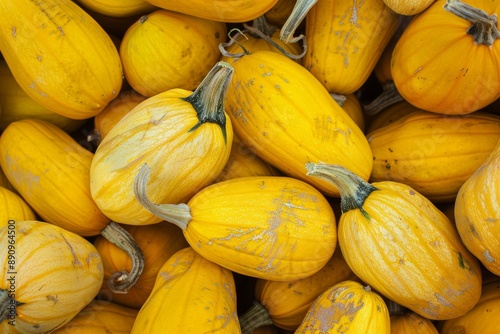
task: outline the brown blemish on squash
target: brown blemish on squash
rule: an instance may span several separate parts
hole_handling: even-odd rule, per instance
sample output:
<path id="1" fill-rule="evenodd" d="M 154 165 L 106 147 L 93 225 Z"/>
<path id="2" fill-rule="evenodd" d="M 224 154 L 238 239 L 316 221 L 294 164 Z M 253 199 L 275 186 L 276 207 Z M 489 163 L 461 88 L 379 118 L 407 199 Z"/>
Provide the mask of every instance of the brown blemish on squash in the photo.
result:
<path id="1" fill-rule="evenodd" d="M 140 17 L 139 22 L 140 23 L 142 24 L 148 20 L 148 15 L 144 15 Z"/>
<path id="2" fill-rule="evenodd" d="M 495 262 L 495 260 L 491 255 L 489 251 L 490 250 L 485 250 L 482 255 L 483 255 L 483 256 L 485 260 L 486 261 L 492 263 L 490 262 Z"/>
<path id="3" fill-rule="evenodd" d="M 17 31 L 16 27 L 12 27 L 11 29 L 11 33 L 14 38 L 18 37 L 17 36 Z"/>
<path id="4" fill-rule="evenodd" d="M 47 298 L 46 299 L 53 302 L 55 304 L 59 303 L 58 302 L 58 297 L 53 295 L 49 295 L 45 297 Z"/>
<path id="5" fill-rule="evenodd" d="M 72 246 L 67 240 L 62 233 L 61 236 L 64 240 L 70 251 L 73 256 L 73 258 L 72 265 L 74 269 L 77 264 L 80 267 L 82 267 L 82 263 L 79 260 Z"/>

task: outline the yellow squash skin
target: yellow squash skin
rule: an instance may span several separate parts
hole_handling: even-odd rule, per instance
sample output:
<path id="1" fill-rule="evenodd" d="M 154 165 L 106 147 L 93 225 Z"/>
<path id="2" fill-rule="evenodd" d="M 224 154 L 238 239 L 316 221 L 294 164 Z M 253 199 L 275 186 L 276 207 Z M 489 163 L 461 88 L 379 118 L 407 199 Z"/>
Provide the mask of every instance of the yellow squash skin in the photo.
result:
<path id="1" fill-rule="evenodd" d="M 122 84 L 122 67 L 118 52 L 111 39 L 95 20 L 75 3 L 68 0 L 59 1 L 53 0 L 32 1 L 27 0 L 3 1 L 0 5 L 0 49 L 16 80 L 29 96 L 46 108 L 69 118 L 78 119 L 86 119 L 96 115 L 113 99 L 118 95 Z"/>
<path id="2" fill-rule="evenodd" d="M 116 304 L 114 302 L 99 300 L 94 300 L 78 313 L 72 320 L 62 327 L 53 332 L 53 334 L 130 334 L 134 322 L 138 313 L 137 309 L 130 308 Z"/>
<path id="3" fill-rule="evenodd" d="M 406 312 L 403 314 L 390 315 L 391 334 L 402 334 L 400 333 L 409 334 L 439 334 L 439 333 L 432 321 L 413 312 Z"/>
<path id="4" fill-rule="evenodd" d="M 298 334 L 312 334 L 319 333 L 332 334 L 337 333 L 354 334 L 390 334 L 390 323 L 389 312 L 385 303 L 381 296 L 374 292 L 368 287 L 363 286 L 358 282 L 348 280 L 339 283 L 325 290 L 313 303 L 307 313 L 302 323 L 295 333 Z"/>
<path id="5" fill-rule="evenodd" d="M 194 90 L 213 66 L 220 59 L 219 44 L 225 42 L 227 38 L 226 24 L 185 14 L 159 9 L 142 17 L 129 27 L 124 36 L 120 45 L 120 54 L 126 79 L 133 89 L 147 97 L 155 95 L 171 89 L 178 88 L 189 90 Z"/>
<path id="6" fill-rule="evenodd" d="M 132 225 L 147 225 L 157 223 L 162 220 L 144 209 L 135 197 L 133 186 L 135 176 L 144 163 L 148 163 L 153 171 L 151 180 L 148 186 L 149 195 L 157 202 L 181 203 L 190 199 L 199 189 L 213 181 L 225 166 L 230 153 L 233 134 L 230 121 L 222 125 L 209 122 L 201 123 L 196 111 L 190 103 L 182 99 L 189 96 L 194 92 L 178 89 L 174 89 L 149 98 L 137 106 L 116 124 L 99 146 L 92 161 L 91 172 L 91 192 L 93 198 L 101 210 L 115 222 Z M 226 133 L 225 139 L 222 131 Z"/>
<path id="7" fill-rule="evenodd" d="M 346 112 L 339 106 L 316 78 L 303 67 L 285 56 L 271 51 L 256 51 L 232 63 L 235 71 L 227 93 L 226 104 L 235 132 L 241 140 L 265 161 L 276 167 L 288 175 L 311 183 L 327 195 L 338 196 L 338 190 L 327 182 L 306 177 L 305 163 L 321 161 L 340 164 L 351 169 L 368 180 L 373 166 L 371 151 L 366 138 L 358 126 Z"/>
<path id="8" fill-rule="evenodd" d="M 0 333 L 47 333 L 66 324 L 97 295 L 103 279 L 103 274 L 101 258 L 94 246 L 85 239 L 77 235 L 52 224 L 36 221 L 17 221 L 7 227 L 0 228 L 0 246 L 2 250 L 0 261 L 0 307 L 2 316 L 5 308 L 12 305 L 9 295 L 19 304 L 15 309 L 8 308 L 7 319 L 0 319 Z M 10 253 L 14 258 L 9 258 L 7 249 L 14 250 L 14 254 Z M 16 315 L 11 317 L 12 313 L 16 311 Z"/>
<path id="9" fill-rule="evenodd" d="M 228 270 L 207 260 L 201 256 L 190 247 L 177 251 L 163 266 L 159 272 L 151 295 L 140 310 L 130 334 L 152 333 L 150 334 L 179 333 L 241 333 L 236 308 L 236 292 L 233 274 Z"/>
<path id="10" fill-rule="evenodd" d="M 144 0 L 78 0 L 78 2 L 82 4 L 86 7 L 100 14 L 112 17 L 126 17 L 143 14 L 148 12 L 152 12 L 158 8 Z"/>
<path id="11" fill-rule="evenodd" d="M 64 131 L 53 124 L 41 120 L 25 119 L 10 124 L 2 134 L 0 138 L 0 164 L 8 179 L 22 197 L 43 220 L 56 225 L 83 236 L 97 235 L 111 220 L 101 212 L 91 197 L 90 188 L 90 168 L 93 158 L 93 154 L 84 148 Z"/>
<path id="12" fill-rule="evenodd" d="M 42 106 L 26 93 L 13 77 L 12 73 L 4 59 L 0 59 L 0 130 L 2 131 L 11 123 L 18 120 L 30 118 L 41 119 L 47 121 L 56 125 L 69 133 L 73 132 L 79 128 L 84 124 L 85 120 L 74 120 L 56 113 Z"/>
<path id="13" fill-rule="evenodd" d="M 389 299 L 431 320 L 440 320 L 449 319 L 463 315 L 473 307 L 480 297 L 482 279 L 479 261 L 466 249 L 451 221 L 426 198 L 406 184 L 389 181 L 368 183 L 341 167 L 323 164 L 308 167 L 311 176 L 325 178 L 338 185 L 342 190 L 342 212 L 338 229 L 338 241 L 346 262 L 356 275 L 375 290 Z"/>
<path id="14" fill-rule="evenodd" d="M 0 228 L 8 225 L 9 220 L 21 221 L 22 220 L 36 220 L 36 216 L 30 206 L 25 202 L 23 198 L 6 188 L 0 185 Z"/>
<path id="15" fill-rule="evenodd" d="M 411 16 L 416 15 L 422 12 L 428 8 L 435 0 L 382 0 L 390 9 L 399 14 L 407 16 Z"/>
<path id="16" fill-rule="evenodd" d="M 145 260 L 143 271 L 139 279 L 125 294 L 121 293 L 115 293 L 108 288 L 107 282 L 114 273 L 122 271 L 130 272 L 132 268 L 132 262 L 130 257 L 115 245 L 102 236 L 95 237 L 94 245 L 101 256 L 104 270 L 104 279 L 99 296 L 103 299 L 109 300 L 121 305 L 138 309 L 142 306 L 149 296 L 154 286 L 155 280 L 161 266 L 177 251 L 188 246 L 182 232 L 178 227 L 166 222 L 159 222 L 161 223 L 144 226 L 138 226 L 124 225 L 122 226 L 133 238 L 141 250 Z"/>
<path id="17" fill-rule="evenodd" d="M 345 94 L 353 93 L 361 87 L 373 70 L 384 49 L 397 29 L 400 17 L 387 7 L 383 2 L 378 0 L 349 1 L 323 0 L 318 2 L 307 12 L 305 32 L 308 48 L 303 60 L 304 65 L 326 88 L 330 93 Z"/>
<path id="18" fill-rule="evenodd" d="M 459 191 L 455 201 L 454 213 L 455 221 L 457 228 L 462 240 L 471 253 L 477 257 L 487 269 L 496 275 L 500 275 L 500 241 L 498 237 L 500 230 L 500 186 L 499 182 L 500 178 L 500 140 L 493 151 L 484 162 L 462 186 Z"/>
<path id="19" fill-rule="evenodd" d="M 315 274 L 299 280 L 287 281 L 274 281 L 258 279 L 256 282 L 255 291 L 256 300 L 262 304 L 269 314 L 273 322 L 278 327 L 290 331 L 295 331 L 301 324 L 307 312 L 317 297 L 333 285 L 347 280 L 351 280 L 355 281 L 359 280 L 354 274 L 345 261 L 339 248 L 337 248 L 331 258 L 323 268 Z"/>
<path id="20" fill-rule="evenodd" d="M 480 300 L 477 303 L 468 313 L 460 317 L 444 321 L 440 329 L 441 334 L 471 333 L 494 334 L 500 332 L 500 323 L 498 320 L 500 316 L 500 280 L 497 278 L 483 285 L 483 287 Z"/>
<path id="21" fill-rule="evenodd" d="M 166 9 L 170 11 L 178 12 L 190 15 L 215 21 L 231 23 L 241 23 L 250 21 L 264 14 L 276 4 L 279 0 L 179 0 L 175 1 L 165 0 L 148 0 L 146 1 L 160 8 Z"/>
<path id="22" fill-rule="evenodd" d="M 500 137 L 500 116 L 484 113 L 479 111 L 469 115 L 453 115 L 445 116 L 420 110 L 402 117 L 386 126 L 367 134 L 373 156 L 373 169 L 371 177 L 372 182 L 390 180 L 404 183 L 410 186 L 429 199 L 435 202 L 453 201 L 462 185 L 486 159 L 493 150 Z"/>
<path id="23" fill-rule="evenodd" d="M 399 92 L 407 101 L 424 110 L 444 114 L 467 114 L 478 110 L 488 105 L 500 97 L 500 70 L 498 66 L 498 59 L 500 52 L 500 43 L 494 41 L 489 45 L 476 43 L 473 37 L 467 33 L 472 23 L 444 9 L 447 0 L 437 0 L 429 7 L 410 22 L 396 45 L 392 56 L 391 71 L 394 82 Z M 499 13 L 500 9 L 500 3 L 495 1 L 465 0 L 467 4 L 483 11 L 488 15 Z M 459 1 L 448 1 L 455 3 Z"/>

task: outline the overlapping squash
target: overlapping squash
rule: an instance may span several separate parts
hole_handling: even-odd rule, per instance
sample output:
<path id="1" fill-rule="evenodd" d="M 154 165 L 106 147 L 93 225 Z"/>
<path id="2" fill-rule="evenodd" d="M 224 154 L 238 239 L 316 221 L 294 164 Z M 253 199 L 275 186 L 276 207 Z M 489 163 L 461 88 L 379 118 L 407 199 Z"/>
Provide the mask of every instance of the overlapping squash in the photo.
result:
<path id="1" fill-rule="evenodd" d="M 85 239 L 75 234 L 52 224 L 38 221 L 17 221 L 0 229 L 0 291 L 0 333 L 47 333 L 62 326 L 71 320 L 77 313 L 91 302 L 98 292 L 103 280 L 103 270 L 100 255 L 92 244 Z"/>
<path id="2" fill-rule="evenodd" d="M 23 198 L 18 195 L 10 190 L 0 185 L 0 227 L 7 226 L 10 220 L 18 221 L 23 220 L 36 220 L 36 216 L 30 206 L 25 202 Z"/>
<path id="3" fill-rule="evenodd" d="M 14 1 L 1 1 L 0 6 L 0 49 L 16 80 L 29 96 L 46 108 L 69 118 L 78 119 L 86 119 L 96 115 L 113 99 L 118 95 L 122 85 L 122 67 L 118 52 L 110 37 L 92 17 L 74 2 L 69 0 L 43 0 L 39 1 L 18 0 Z"/>
<path id="4" fill-rule="evenodd" d="M 339 244 L 345 259 L 349 266 L 360 279 L 382 295 L 422 316 L 432 320 L 442 320 L 455 318 L 463 315 L 473 308 L 479 299 L 481 292 L 482 275 L 478 260 L 469 252 L 462 242 L 454 226 L 445 215 L 434 206 L 429 200 L 407 185 L 390 181 L 368 183 L 343 167 L 325 164 L 309 164 L 308 168 L 310 176 L 324 178 L 338 186 L 341 192 L 341 203 L 342 211 L 338 231 Z"/>

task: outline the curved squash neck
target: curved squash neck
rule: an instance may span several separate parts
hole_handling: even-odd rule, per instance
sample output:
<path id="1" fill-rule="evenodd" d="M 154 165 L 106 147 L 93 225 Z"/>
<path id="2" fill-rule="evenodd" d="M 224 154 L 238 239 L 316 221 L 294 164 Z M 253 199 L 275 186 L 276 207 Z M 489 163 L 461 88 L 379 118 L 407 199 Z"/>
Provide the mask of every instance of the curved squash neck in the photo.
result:
<path id="1" fill-rule="evenodd" d="M 323 163 L 310 163 L 306 163 L 307 175 L 317 177 L 331 183 L 338 188 L 341 198 L 341 207 L 342 213 L 355 209 L 359 209 L 366 218 L 369 219 L 368 214 L 363 209 L 363 205 L 367 197 L 374 191 L 378 189 L 367 182 L 360 177 L 340 165 L 335 165 Z"/>
<path id="2" fill-rule="evenodd" d="M 194 131 L 204 123 L 208 122 L 218 124 L 221 128 L 225 142 L 227 142 L 226 127 L 226 121 L 224 105 L 225 96 L 234 71 L 233 67 L 228 63 L 221 61 L 216 64 L 209 72 L 193 93 L 189 96 L 183 99 L 191 104 L 196 111 L 199 121 L 190 131 Z"/>
<path id="3" fill-rule="evenodd" d="M 449 12 L 472 23 L 466 32 L 473 37 L 475 43 L 490 46 L 492 46 L 496 39 L 500 38 L 500 32 L 498 29 L 497 24 L 498 24 L 496 15 L 489 15 L 481 9 L 475 8 L 459 0 L 447 0 L 443 8 Z"/>

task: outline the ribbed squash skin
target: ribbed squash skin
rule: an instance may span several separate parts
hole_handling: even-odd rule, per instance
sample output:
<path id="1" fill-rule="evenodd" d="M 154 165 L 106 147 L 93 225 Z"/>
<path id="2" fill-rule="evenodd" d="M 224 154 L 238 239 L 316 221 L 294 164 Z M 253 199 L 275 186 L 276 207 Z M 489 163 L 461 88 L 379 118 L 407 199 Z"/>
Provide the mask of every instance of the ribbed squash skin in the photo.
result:
<path id="1" fill-rule="evenodd" d="M 116 222 L 132 225 L 148 225 L 162 221 L 142 207 L 135 197 L 133 187 L 134 180 L 139 169 L 145 162 L 152 168 L 151 180 L 148 185 L 148 192 L 153 201 L 161 203 L 179 203 L 187 201 L 201 188 L 212 181 L 223 169 L 230 153 L 233 134 L 230 121 L 225 123 L 226 138 L 224 138 L 221 126 L 215 123 L 204 123 L 195 130 L 191 131 L 200 121 L 195 110 L 191 104 L 181 99 L 189 96 L 193 92 L 180 89 L 174 89 L 149 98 L 137 106 L 117 123 L 98 147 L 91 165 L 91 189 L 92 197 L 103 212 Z"/>
<path id="2" fill-rule="evenodd" d="M 405 314 L 397 315 L 391 315 L 390 318 L 391 334 L 400 334 L 402 333 L 407 334 L 438 334 L 438 331 L 432 321 L 413 312 L 406 312 Z"/>
<path id="3" fill-rule="evenodd" d="M 78 313 L 72 320 L 62 327 L 52 333 L 55 334 L 129 334 L 133 326 L 133 324 L 138 313 L 138 309 L 128 308 L 109 301 L 98 300 L 94 300 Z"/>
<path id="4" fill-rule="evenodd" d="M 86 119 L 96 115 L 119 93 L 122 83 L 122 67 L 118 52 L 111 39 L 95 20 L 74 2 L 67 0 L 58 1 L 52 0 L 33 1 L 27 0 L 3 1 L 0 5 L 0 49 L 16 80 L 29 96 L 46 108 L 69 118 L 78 119 Z"/>
<path id="5" fill-rule="evenodd" d="M 384 334 L 390 334 L 390 322 L 388 309 L 382 297 L 375 292 L 371 291 L 369 287 L 365 287 L 358 282 L 350 281 L 343 281 L 325 290 L 313 303 L 307 313 L 302 323 L 295 333 L 300 334 L 328 333 L 363 334 L 371 333 Z"/>
<path id="6" fill-rule="evenodd" d="M 428 8 L 435 0 L 382 0 L 390 9 L 399 14 L 407 16 L 411 16 L 416 15 L 422 12 Z"/>
<path id="7" fill-rule="evenodd" d="M 146 0 L 157 7 L 198 17 L 221 22 L 234 23 L 240 23 L 250 21 L 264 14 L 276 4 L 278 0 L 180 0 L 176 1 L 162 0 Z"/>
<path id="8" fill-rule="evenodd" d="M 21 221 L 22 220 L 36 220 L 36 216 L 30 206 L 25 202 L 23 198 L 6 188 L 0 185 L 0 227 L 7 226 L 9 220 Z"/>
<path id="9" fill-rule="evenodd" d="M 424 317 L 435 320 L 449 319 L 463 315 L 474 306 L 479 299 L 481 288 L 481 271 L 477 259 L 465 248 L 455 228 L 448 218 L 427 199 L 410 187 L 401 183 L 387 181 L 371 183 L 379 190 L 372 191 L 364 202 L 363 207 L 366 216 L 358 209 L 350 210 L 341 215 L 338 232 L 339 243 L 346 261 L 355 273 L 361 280 L 386 297 Z"/>
<path id="10" fill-rule="evenodd" d="M 373 169 L 371 177 L 371 181 L 375 182 L 387 180 L 402 182 L 409 185 L 429 199 L 436 202 L 453 201 L 462 185 L 486 159 L 493 150 L 500 137 L 500 117 L 494 115 L 481 112 L 460 116 L 445 116 L 420 110 L 404 117 L 386 126 L 367 134 L 373 156 Z"/>
<path id="11" fill-rule="evenodd" d="M 256 300 L 260 302 L 268 312 L 275 325 L 280 328 L 290 331 L 295 331 L 300 325 L 310 307 L 319 295 L 335 284 L 348 280 L 359 280 L 354 274 L 345 261 L 339 248 L 338 247 L 331 258 L 321 270 L 310 276 L 299 280 L 287 281 L 274 281 L 257 279 L 255 289 Z"/>
<path id="12" fill-rule="evenodd" d="M 123 37 L 120 47 L 120 54 L 124 69 L 125 77 L 134 90 L 145 96 L 149 97 L 171 89 L 178 88 L 189 90 L 194 90 L 200 83 L 208 72 L 220 57 L 218 46 L 228 38 L 225 23 L 200 18 L 185 14 L 160 9 L 143 16 L 132 25 L 131 25 Z"/>
<path id="13" fill-rule="evenodd" d="M 330 93 L 347 94 L 355 92 L 364 84 L 374 68 L 384 49 L 397 29 L 399 16 L 389 9 L 381 0 L 367 0 L 360 2 L 356 2 L 329 0 L 323 0 L 316 3 L 307 13 L 305 31 L 308 48 L 303 60 L 304 65 L 325 87 Z"/>
<path id="14" fill-rule="evenodd" d="M 214 184 L 199 191 L 188 203 L 191 210 L 192 219 L 188 224 L 184 234 L 189 244 L 204 257 L 233 271 L 244 275 L 271 280 L 288 281 L 307 277 L 320 270 L 330 259 L 336 247 L 336 223 L 333 211 L 327 200 L 318 190 L 306 183 L 289 177 L 257 176 L 238 178 Z"/>
<path id="15" fill-rule="evenodd" d="M 115 303 L 125 306 L 139 309 L 148 298 L 153 288 L 159 270 L 168 259 L 177 251 L 188 246 L 186 241 L 183 236 L 182 232 L 178 227 L 166 222 L 159 222 L 161 223 L 144 226 L 138 226 L 124 225 L 122 226 L 133 238 L 141 250 L 145 260 L 144 268 L 138 281 L 130 288 L 126 294 L 113 293 L 108 287 L 108 281 L 112 274 L 121 271 L 131 272 L 132 266 L 132 262 L 129 256 L 115 245 L 102 236 L 96 237 L 94 244 L 102 259 L 104 271 L 104 279 L 99 296 L 103 299 L 110 300 Z"/>
<path id="16" fill-rule="evenodd" d="M 82 4 L 86 7 L 96 12 L 107 16 L 116 17 L 126 17 L 130 16 L 139 15 L 148 12 L 152 12 L 158 8 L 144 0 L 78 0 L 78 2 Z"/>
<path id="17" fill-rule="evenodd" d="M 170 333 L 241 333 L 236 308 L 236 292 L 233 274 L 228 270 L 207 260 L 201 256 L 190 247 L 177 251 L 163 266 L 158 274 L 152 293 L 141 309 L 136 319 L 131 334 L 146 333 L 157 334 Z"/>
<path id="18" fill-rule="evenodd" d="M 498 66 L 498 59 L 500 52 L 500 43 L 494 41 L 491 46 L 477 43 L 467 31 L 471 27 L 472 23 L 449 12 L 443 8 L 447 0 L 437 0 L 424 11 L 415 17 L 409 24 L 396 45 L 392 56 L 391 71 L 394 82 L 401 95 L 409 102 L 421 109 L 442 114 L 467 114 L 478 110 L 488 105 L 500 97 L 500 90 L 498 86 L 500 79 L 500 70 Z M 494 1 L 468 0 L 463 2 L 490 15 L 500 11 L 500 3 Z"/>
<path id="19" fill-rule="evenodd" d="M 457 318 L 444 321 L 440 329 L 440 334 L 470 333 L 497 334 L 500 330 L 500 323 L 498 320 L 500 316 L 500 282 L 498 278 L 483 285 L 481 297 L 475 306 L 466 314 Z"/>
<path id="20" fill-rule="evenodd" d="M 8 323 L 13 319 L 8 319 L 0 323 L 0 333 L 10 333 L 18 331 L 22 333 L 47 333 L 66 324 L 97 295 L 103 279 L 102 263 L 100 256 L 93 245 L 85 239 L 77 235 L 52 224 L 36 221 L 18 221 L 14 224 L 15 230 L 15 262 L 14 267 L 9 265 L 7 251 L 3 252 L 0 258 L 0 292 L 10 289 L 10 279 L 15 275 L 15 300 L 21 304 L 16 307 L 17 314 L 14 320 L 15 327 Z M 12 236 L 10 227 L 2 227 L 0 231 L 0 248 L 6 251 Z M 9 299 L 2 299 L 0 305 L 3 309 L 4 302 L 9 303 Z"/>
<path id="21" fill-rule="evenodd" d="M 261 158 L 290 176 L 309 182 L 328 195 L 338 196 L 338 190 L 327 182 L 306 177 L 305 164 L 310 161 L 317 162 L 321 161 L 340 164 L 352 170 L 367 179 L 371 173 L 372 165 L 371 151 L 365 136 L 357 125 L 349 116 L 333 99 L 328 92 L 315 77 L 300 65 L 283 55 L 269 51 L 258 51 L 242 57 L 232 64 L 235 71 L 227 93 L 226 106 L 236 134 L 248 146 Z"/>
<path id="22" fill-rule="evenodd" d="M 404 100 L 393 104 L 382 110 L 369 120 L 367 128 L 365 133 L 369 134 L 375 130 L 390 124 L 407 115 L 413 112 L 421 110 L 412 105 Z"/>
<path id="23" fill-rule="evenodd" d="M 3 130 L 11 123 L 18 120 L 30 118 L 41 119 L 53 123 L 67 132 L 70 133 L 82 126 L 85 120 L 74 120 L 56 113 L 48 109 L 41 105 L 25 92 L 22 87 L 18 84 L 4 59 L 0 59 L 0 130 Z"/>
<path id="24" fill-rule="evenodd" d="M 84 148 L 64 131 L 52 124 L 44 121 L 32 119 L 25 119 L 10 124 L 0 137 L 0 164 L 10 182 L 29 205 L 43 220 L 56 225 L 83 236 L 97 235 L 111 220 L 101 212 L 91 197 L 90 188 L 90 170 L 93 154 Z"/>
<path id="25" fill-rule="evenodd" d="M 454 213 L 456 226 L 462 240 L 471 253 L 477 257 L 487 269 L 496 275 L 500 275 L 500 240 L 498 236 L 500 232 L 499 222 L 500 218 L 500 140 L 493 151 L 484 162 L 462 186 L 459 191 L 455 202 Z"/>

